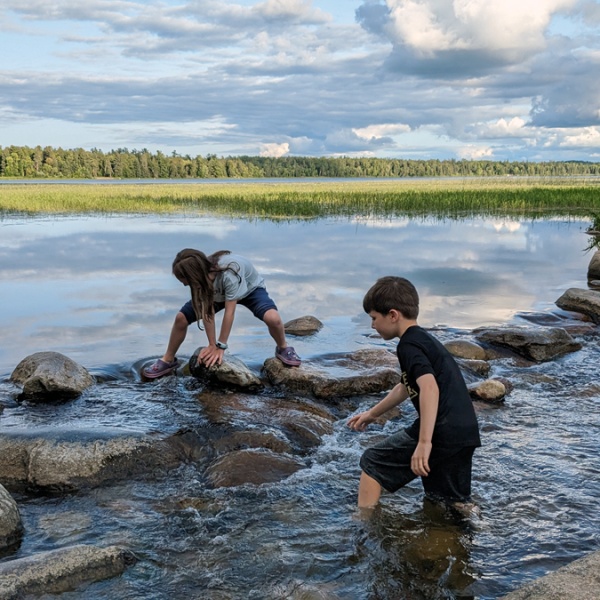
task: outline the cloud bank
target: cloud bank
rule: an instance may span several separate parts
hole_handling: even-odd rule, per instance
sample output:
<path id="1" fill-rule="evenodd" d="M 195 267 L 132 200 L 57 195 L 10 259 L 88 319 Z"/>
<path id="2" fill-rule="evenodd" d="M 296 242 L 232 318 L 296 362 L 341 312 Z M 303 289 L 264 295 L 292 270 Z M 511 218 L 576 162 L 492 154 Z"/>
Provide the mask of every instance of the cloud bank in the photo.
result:
<path id="1" fill-rule="evenodd" d="M 198 154 L 282 156 L 286 155 L 369 156 L 412 158 L 482 158 L 501 160 L 600 160 L 600 80 L 599 3 L 591 0 L 453 0 L 347 0 L 342 7 L 332 0 L 189 0 L 93 0 L 84 3 L 67 0 L 0 0 L 0 48 L 4 57 L 0 69 L 0 145 L 43 145 L 108 149 L 124 147 Z"/>

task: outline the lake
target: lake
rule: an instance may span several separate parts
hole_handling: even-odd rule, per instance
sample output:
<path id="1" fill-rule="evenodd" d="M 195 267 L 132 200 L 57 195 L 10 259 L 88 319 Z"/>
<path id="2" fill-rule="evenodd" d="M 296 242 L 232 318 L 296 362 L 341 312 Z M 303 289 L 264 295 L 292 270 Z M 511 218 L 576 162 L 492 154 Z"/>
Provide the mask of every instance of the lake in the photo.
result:
<path id="1" fill-rule="evenodd" d="M 8 374 L 23 356 L 42 349 L 62 351 L 90 369 L 161 354 L 174 314 L 188 298 L 188 292 L 171 274 L 172 260 L 180 249 L 192 246 L 208 253 L 225 248 L 250 257 L 264 277 L 285 321 L 310 313 L 328 325 L 322 335 L 296 343 L 304 356 L 361 345 L 368 318 L 362 312 L 362 296 L 378 277 L 389 274 L 403 275 L 415 283 L 422 298 L 420 322 L 427 327 L 441 324 L 459 329 L 507 322 L 519 311 L 555 311 L 554 302 L 568 286 L 585 287 L 589 255 L 583 251 L 588 241 L 586 221 L 564 220 L 541 221 L 405 219 L 332 219 L 298 222 L 282 222 L 204 217 L 159 217 L 146 216 L 89 217 L 5 218 L 0 221 L 0 295 L 3 307 L 0 322 L 5 342 L 0 350 L 0 373 Z M 231 349 L 245 361 L 260 362 L 271 353 L 270 340 L 261 335 L 262 325 L 242 309 L 237 314 Z M 203 338 L 197 334 L 188 336 L 183 352 L 190 354 Z"/>
<path id="2" fill-rule="evenodd" d="M 394 345 L 372 337 L 368 318 L 362 311 L 362 295 L 378 277 L 391 274 L 408 277 L 421 293 L 420 323 L 446 340 L 481 326 L 527 323 L 532 313 L 565 316 L 553 303 L 568 287 L 586 287 L 588 221 L 564 218 L 542 219 L 337 218 L 301 221 L 250 220 L 207 216 L 135 216 L 3 217 L 0 221 L 0 282 L 2 346 L 0 350 L 0 431 L 65 424 L 78 429 L 115 428 L 168 432 L 207 426 L 194 389 L 175 377 L 144 385 L 135 374 L 140 362 L 162 355 L 174 315 L 189 293 L 171 274 L 171 261 L 180 249 L 193 246 L 208 253 L 225 248 L 249 257 L 261 272 L 284 320 L 314 314 L 325 326 L 316 336 L 290 340 L 306 361 L 328 353 Z M 597 455 L 600 391 L 596 378 L 600 355 L 596 335 L 584 340 L 583 350 L 536 368 L 537 379 L 526 369 L 499 362 L 492 374 L 512 378 L 516 387 L 502 406 L 477 406 L 484 444 L 475 457 L 474 495 L 483 512 L 482 526 L 472 531 L 443 519 L 424 503 L 419 483 L 383 498 L 380 514 L 368 525 L 352 519 L 362 448 L 383 433 L 380 427 L 359 435 L 346 429 L 344 415 L 307 460 L 307 467 L 279 484 L 210 490 L 188 464 L 159 482 L 131 482 L 58 498 L 17 496 L 26 532 L 17 556 L 77 543 L 120 544 L 133 550 L 141 560 L 120 578 L 90 585 L 84 593 L 87 598 L 374 598 L 495 598 L 598 547 L 600 516 L 600 469 Z M 52 407 L 18 404 L 7 378 L 22 357 L 42 350 L 56 350 L 72 358 L 106 381 L 75 401 Z M 257 371 L 274 350 L 263 325 L 240 306 L 229 342 L 231 352 Z M 203 333 L 192 327 L 179 356 L 186 359 L 205 340 Z M 410 410 L 385 426 L 384 434 L 413 420 Z M 203 498 L 199 502 L 173 508 L 177 498 Z M 355 409 L 367 409 L 377 398 L 363 398 Z M 82 597 L 73 591 L 63 598 Z"/>

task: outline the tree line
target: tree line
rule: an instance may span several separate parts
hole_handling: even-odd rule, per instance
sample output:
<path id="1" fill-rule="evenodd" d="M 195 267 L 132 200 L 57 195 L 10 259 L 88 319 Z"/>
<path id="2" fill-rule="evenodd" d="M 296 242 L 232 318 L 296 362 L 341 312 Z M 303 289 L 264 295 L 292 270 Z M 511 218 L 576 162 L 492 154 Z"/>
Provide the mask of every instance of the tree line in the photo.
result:
<path id="1" fill-rule="evenodd" d="M 213 154 L 194 157 L 173 152 L 170 156 L 158 151 L 119 149 L 104 152 L 100 150 L 67 149 L 48 147 L 0 146 L 0 177 L 23 178 L 79 178 L 83 179 L 104 178 L 178 179 L 191 178 L 222 178 L 377 177 L 528 176 L 600 175 L 600 163 L 581 161 L 551 161 L 545 162 L 470 160 L 423 160 L 339 157 L 269 157 L 253 156 L 219 157 Z"/>

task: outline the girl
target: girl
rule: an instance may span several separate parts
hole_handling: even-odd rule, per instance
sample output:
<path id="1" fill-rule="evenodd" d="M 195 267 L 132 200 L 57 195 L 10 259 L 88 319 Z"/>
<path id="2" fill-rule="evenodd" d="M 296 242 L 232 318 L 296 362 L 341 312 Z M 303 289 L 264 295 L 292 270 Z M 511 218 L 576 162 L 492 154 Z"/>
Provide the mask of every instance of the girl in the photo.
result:
<path id="1" fill-rule="evenodd" d="M 153 364 L 142 371 L 146 378 L 153 379 L 172 373 L 179 365 L 175 354 L 185 339 L 189 324 L 196 322 L 199 328 L 202 319 L 209 343 L 199 354 L 198 361 L 208 367 L 221 364 L 233 324 L 237 304 L 243 304 L 259 319 L 265 322 L 276 345 L 275 356 L 287 366 L 299 366 L 301 362 L 293 347 L 287 345 L 283 323 L 273 300 L 269 297 L 263 279 L 249 260 L 225 250 L 206 256 L 203 252 L 192 249 L 184 249 L 178 253 L 173 263 L 172 272 L 183 285 L 190 288 L 191 298 L 176 315 L 165 354 Z M 220 332 L 216 337 L 214 314 L 225 309 Z"/>

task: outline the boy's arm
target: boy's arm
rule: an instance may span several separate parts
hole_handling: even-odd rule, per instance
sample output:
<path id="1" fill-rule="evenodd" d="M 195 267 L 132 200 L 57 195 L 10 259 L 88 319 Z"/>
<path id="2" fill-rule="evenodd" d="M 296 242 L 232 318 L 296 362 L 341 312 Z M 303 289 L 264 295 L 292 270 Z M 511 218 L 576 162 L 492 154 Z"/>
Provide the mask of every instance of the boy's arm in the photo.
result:
<path id="1" fill-rule="evenodd" d="M 347 423 L 349 427 L 357 431 L 362 431 L 371 423 L 386 412 L 399 404 L 408 398 L 408 393 L 404 384 L 399 383 L 378 403 L 369 410 L 351 417 Z"/>
<path id="2" fill-rule="evenodd" d="M 427 476 L 430 470 L 428 461 L 432 450 L 432 438 L 438 410 L 439 400 L 439 389 L 435 377 L 431 374 L 424 374 L 416 380 L 419 387 L 420 424 L 419 437 L 418 443 L 411 459 L 411 469 L 416 475 L 423 476 Z"/>

